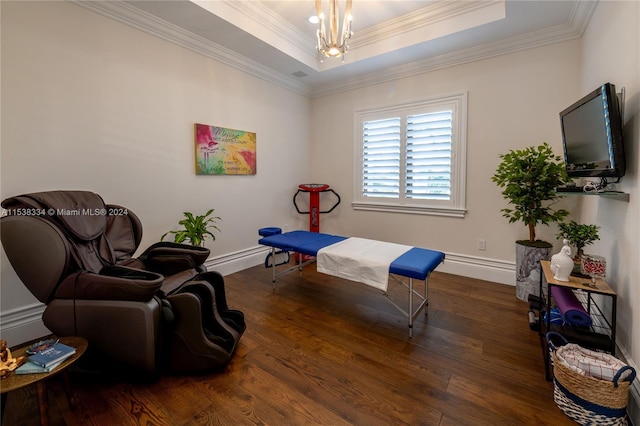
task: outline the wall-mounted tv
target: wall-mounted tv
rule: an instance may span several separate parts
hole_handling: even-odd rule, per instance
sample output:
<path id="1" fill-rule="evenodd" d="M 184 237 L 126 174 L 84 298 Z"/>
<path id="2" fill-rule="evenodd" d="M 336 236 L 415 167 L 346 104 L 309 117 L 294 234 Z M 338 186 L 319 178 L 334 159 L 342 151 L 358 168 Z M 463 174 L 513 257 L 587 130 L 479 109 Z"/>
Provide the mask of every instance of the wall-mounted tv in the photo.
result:
<path id="1" fill-rule="evenodd" d="M 621 178 L 625 173 L 626 169 L 623 139 L 621 106 L 616 93 L 615 86 L 609 82 L 601 86 L 560 112 L 560 118 L 563 141 L 564 157 L 567 174 L 573 178 L 582 177 Z"/>

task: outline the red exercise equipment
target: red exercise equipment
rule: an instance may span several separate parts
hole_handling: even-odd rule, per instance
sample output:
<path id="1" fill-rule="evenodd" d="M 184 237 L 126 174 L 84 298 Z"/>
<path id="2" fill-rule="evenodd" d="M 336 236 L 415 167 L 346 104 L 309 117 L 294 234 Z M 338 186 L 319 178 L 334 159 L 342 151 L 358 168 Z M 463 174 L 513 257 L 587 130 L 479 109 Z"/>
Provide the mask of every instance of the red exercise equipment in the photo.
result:
<path id="1" fill-rule="evenodd" d="M 319 232 L 320 226 L 320 214 L 324 214 L 329 213 L 335 209 L 340 203 L 340 196 L 326 184 L 300 184 L 296 193 L 293 198 L 294 205 L 298 213 L 303 214 L 309 214 L 309 231 L 314 232 Z M 337 197 L 337 201 L 329 210 L 323 211 L 320 210 L 320 192 L 331 192 Z M 296 202 L 297 196 L 302 192 L 310 194 L 309 204 L 310 206 L 309 211 L 301 211 Z"/>

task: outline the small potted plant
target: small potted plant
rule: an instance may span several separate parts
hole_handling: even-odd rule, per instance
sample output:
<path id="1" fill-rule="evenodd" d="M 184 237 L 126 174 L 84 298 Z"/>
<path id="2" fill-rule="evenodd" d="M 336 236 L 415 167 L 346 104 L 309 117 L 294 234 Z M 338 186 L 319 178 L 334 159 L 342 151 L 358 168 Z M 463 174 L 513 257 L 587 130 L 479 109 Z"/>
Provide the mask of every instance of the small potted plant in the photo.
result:
<path id="1" fill-rule="evenodd" d="M 599 239 L 598 231 L 599 227 L 596 225 L 584 224 L 580 224 L 573 220 L 567 223 L 559 223 L 559 231 L 556 237 L 569 240 L 572 245 L 576 247 L 576 252 L 573 259 L 575 264 L 579 265 L 584 252 L 583 251 L 584 247 L 591 244 Z"/>
<path id="2" fill-rule="evenodd" d="M 569 181 L 562 158 L 554 154 L 550 146 L 545 141 L 542 145 L 529 147 L 521 150 L 511 150 L 507 153 L 500 155 L 501 161 L 492 179 L 502 190 L 502 194 L 511 207 L 501 209 L 502 215 L 512 223 L 521 221 L 528 227 L 529 239 L 516 241 L 516 292 L 519 299 L 527 301 L 529 294 L 538 295 L 538 280 L 530 274 L 538 265 L 539 260 L 550 259 L 552 243 L 536 239 L 536 228 L 538 224 L 546 225 L 563 220 L 569 213 L 566 209 L 554 209 L 553 203 L 562 197 L 555 189 Z"/>
<path id="3" fill-rule="evenodd" d="M 183 212 L 185 218 L 177 222 L 184 227 L 182 229 L 169 231 L 160 238 L 162 242 L 166 236 L 170 234 L 174 234 L 174 242 L 179 243 L 184 243 L 188 242 L 194 246 L 204 246 L 205 239 L 208 237 L 215 241 L 216 237 L 213 231 L 221 231 L 215 224 L 222 218 L 215 216 L 211 216 L 215 209 L 210 209 L 203 215 L 194 216 L 191 212 Z"/>

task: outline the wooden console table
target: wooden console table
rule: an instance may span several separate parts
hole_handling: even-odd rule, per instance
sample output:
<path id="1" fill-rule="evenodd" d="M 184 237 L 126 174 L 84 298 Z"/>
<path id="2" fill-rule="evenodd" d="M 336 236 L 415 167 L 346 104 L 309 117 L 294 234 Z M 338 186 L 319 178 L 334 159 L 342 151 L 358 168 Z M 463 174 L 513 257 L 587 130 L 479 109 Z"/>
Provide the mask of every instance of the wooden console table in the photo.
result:
<path id="1" fill-rule="evenodd" d="M 23 374 L 19 375 L 14 372 L 9 376 L 0 381 L 0 389 L 2 397 L 2 412 L 1 416 L 3 416 L 8 393 L 33 384 L 37 384 L 37 393 L 39 408 L 41 425 L 45 426 L 49 425 L 47 388 L 46 384 L 47 380 L 61 373 L 64 381 L 64 387 L 70 407 L 73 409 L 76 402 L 71 389 L 70 382 L 67 369 L 79 359 L 83 355 L 87 348 L 87 341 L 81 337 L 61 337 L 60 342 L 72 347 L 76 348 L 76 353 L 64 361 L 56 368 L 52 371 L 48 373 Z M 12 351 L 12 356 L 16 358 L 24 355 L 29 345 L 24 345 Z"/>

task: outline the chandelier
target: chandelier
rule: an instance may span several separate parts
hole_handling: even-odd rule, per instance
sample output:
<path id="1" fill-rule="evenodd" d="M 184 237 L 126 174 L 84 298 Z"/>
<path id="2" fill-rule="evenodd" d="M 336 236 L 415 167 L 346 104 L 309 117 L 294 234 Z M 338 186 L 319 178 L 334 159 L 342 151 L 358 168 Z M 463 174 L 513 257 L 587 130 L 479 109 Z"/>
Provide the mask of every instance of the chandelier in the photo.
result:
<path id="1" fill-rule="evenodd" d="M 322 0 L 315 0 L 315 4 L 319 27 L 317 31 L 317 51 L 320 57 L 341 57 L 347 52 L 348 48 L 347 41 L 353 34 L 351 30 L 352 14 L 351 16 L 352 0 L 346 0 L 341 36 L 338 39 L 339 27 L 339 8 L 336 0 L 329 0 L 329 8 L 328 33 L 325 24 L 325 16 L 322 9 Z"/>

